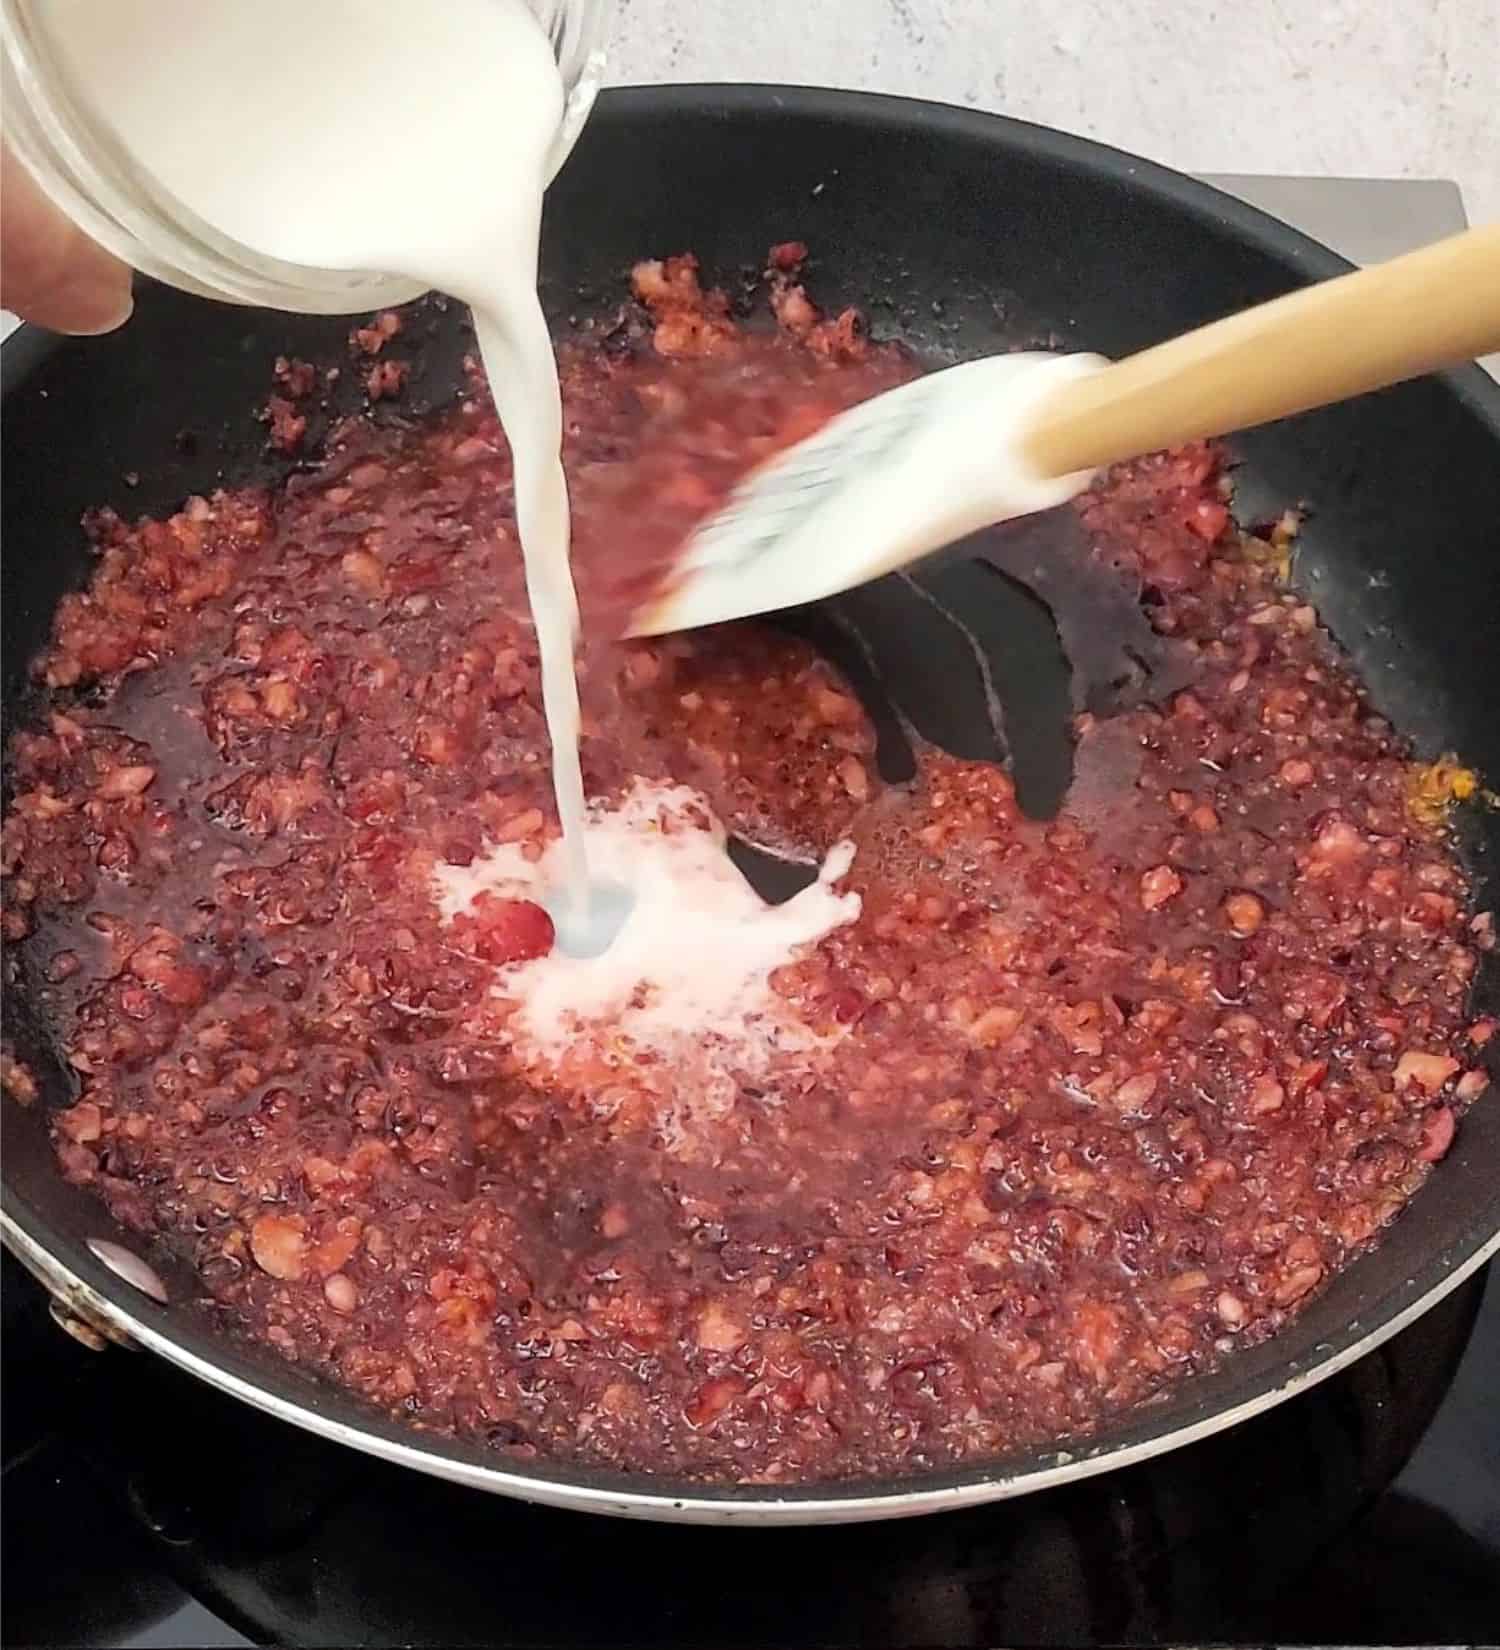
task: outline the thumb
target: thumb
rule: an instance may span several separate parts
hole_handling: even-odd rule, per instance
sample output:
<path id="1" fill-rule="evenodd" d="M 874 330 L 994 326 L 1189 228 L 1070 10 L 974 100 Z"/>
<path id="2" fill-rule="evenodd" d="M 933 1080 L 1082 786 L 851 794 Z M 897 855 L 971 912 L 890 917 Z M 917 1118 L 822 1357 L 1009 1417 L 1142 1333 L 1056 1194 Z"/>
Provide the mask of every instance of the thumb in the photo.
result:
<path id="1" fill-rule="evenodd" d="M 99 334 L 119 326 L 132 312 L 130 269 L 88 238 L 49 200 L 8 148 L 0 148 L 0 304 L 25 320 L 56 331 L 75 334 Z"/>

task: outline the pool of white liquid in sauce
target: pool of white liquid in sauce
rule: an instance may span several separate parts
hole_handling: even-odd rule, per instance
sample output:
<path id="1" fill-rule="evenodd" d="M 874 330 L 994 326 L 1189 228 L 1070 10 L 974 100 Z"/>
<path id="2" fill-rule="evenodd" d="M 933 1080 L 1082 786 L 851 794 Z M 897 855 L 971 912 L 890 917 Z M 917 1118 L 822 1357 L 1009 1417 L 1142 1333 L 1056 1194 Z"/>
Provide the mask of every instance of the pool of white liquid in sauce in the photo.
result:
<path id="1" fill-rule="evenodd" d="M 470 304 L 485 370 L 513 454 L 516 515 L 538 644 L 563 842 L 552 909 L 562 945 L 580 951 L 602 948 L 621 915 L 619 897 L 590 898 L 574 649 L 578 610 L 569 564 L 569 508 L 560 457 L 561 406 L 554 354 L 535 287 L 541 207 L 566 98 L 550 43 L 521 0 L 170 0 L 56 0 L 46 16 L 59 52 L 96 109 L 103 110 L 127 146 L 195 215 L 253 251 L 293 264 L 408 275 Z"/>
<path id="2" fill-rule="evenodd" d="M 612 945 L 593 956 L 554 952 L 511 968 L 497 982 L 496 991 L 519 1004 L 510 1028 L 522 1053 L 546 1068 L 563 1065 L 580 1034 L 602 1027 L 612 1044 L 634 1054 L 647 1051 L 687 1064 L 712 1042 L 738 1072 L 753 1070 L 775 1053 L 802 1046 L 807 1034 L 783 1009 L 769 982 L 774 969 L 861 913 L 860 896 L 833 886 L 849 871 L 855 851 L 848 841 L 829 850 L 816 880 L 781 905 L 767 906 L 728 858 L 725 830 L 701 795 L 687 787 L 638 781 L 617 807 L 595 806 L 588 817 L 591 864 L 603 886 L 627 884 L 632 898 Z M 533 862 L 518 844 L 500 844 L 469 866 L 440 865 L 435 873 L 440 911 L 447 920 L 467 911 L 480 894 L 550 904 L 548 890 L 556 885 L 558 844 Z"/>

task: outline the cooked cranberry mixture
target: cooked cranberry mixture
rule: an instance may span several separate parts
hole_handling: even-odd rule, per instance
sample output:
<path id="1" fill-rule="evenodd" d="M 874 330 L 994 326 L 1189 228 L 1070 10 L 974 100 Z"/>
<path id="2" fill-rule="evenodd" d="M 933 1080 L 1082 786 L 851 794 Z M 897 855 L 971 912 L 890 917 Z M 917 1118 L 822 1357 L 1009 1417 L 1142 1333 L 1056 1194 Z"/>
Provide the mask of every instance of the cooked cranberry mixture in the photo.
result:
<path id="1" fill-rule="evenodd" d="M 691 783 L 745 837 L 809 856 L 851 835 L 863 916 L 772 977 L 776 992 L 822 1039 L 797 1067 L 748 1075 L 729 1107 L 695 1108 L 664 1070 L 631 1069 L 585 1037 L 552 1079 L 521 1071 L 494 994 L 510 962 L 549 943 L 532 907 L 490 906 L 483 921 L 441 922 L 431 869 L 555 834 L 534 639 L 523 600 L 506 446 L 480 390 L 452 416 L 411 434 L 342 429 L 324 466 L 275 495 L 224 491 L 164 521 L 93 520 L 101 561 L 88 591 L 65 600 L 38 676 L 54 691 L 51 718 L 14 741 L 6 922 L 79 1086 L 53 1123 L 61 1168 L 129 1226 L 190 1257 L 219 1321 L 415 1423 L 489 1441 L 505 1453 L 767 1484 L 917 1469 L 1076 1434 L 1278 1328 L 1400 1213 L 1486 1082 L 1475 1066 L 1494 1025 L 1464 1016 L 1477 947 L 1487 936 L 1439 823 L 1412 803 L 1419 775 L 1265 545 L 1230 521 L 1214 451 L 1197 447 L 1116 470 L 1080 503 L 1093 554 L 1150 593 L 1152 623 L 1179 644 L 1196 678 L 1165 704 L 1077 725 L 1077 780 L 1057 820 L 1023 818 L 1005 772 L 925 749 L 910 785 L 882 784 L 864 711 L 834 671 L 799 643 L 756 626 L 584 650 L 584 771 L 594 796 L 619 796 L 636 775 Z M 598 618 L 647 589 L 686 530 L 751 462 L 915 367 L 810 305 L 790 246 L 772 255 L 773 336 L 744 333 L 684 258 L 635 272 L 643 318 L 564 356 L 567 445 L 584 607 Z M 314 374 L 284 369 L 271 435 L 287 443 Z"/>

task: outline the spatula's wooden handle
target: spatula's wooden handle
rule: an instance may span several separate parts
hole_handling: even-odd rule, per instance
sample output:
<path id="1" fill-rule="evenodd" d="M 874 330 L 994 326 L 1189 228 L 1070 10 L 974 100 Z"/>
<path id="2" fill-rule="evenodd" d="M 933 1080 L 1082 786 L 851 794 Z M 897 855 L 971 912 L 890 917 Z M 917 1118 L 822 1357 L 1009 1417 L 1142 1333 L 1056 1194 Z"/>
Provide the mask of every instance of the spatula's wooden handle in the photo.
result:
<path id="1" fill-rule="evenodd" d="M 1468 231 L 1396 259 L 1312 286 L 1155 346 L 1060 388 L 1040 405 L 1023 444 L 1036 471 L 1049 477 L 1099 467 L 1146 452 L 1249 427 L 1473 359 L 1500 348 L 1500 228 L 1500 223 Z"/>

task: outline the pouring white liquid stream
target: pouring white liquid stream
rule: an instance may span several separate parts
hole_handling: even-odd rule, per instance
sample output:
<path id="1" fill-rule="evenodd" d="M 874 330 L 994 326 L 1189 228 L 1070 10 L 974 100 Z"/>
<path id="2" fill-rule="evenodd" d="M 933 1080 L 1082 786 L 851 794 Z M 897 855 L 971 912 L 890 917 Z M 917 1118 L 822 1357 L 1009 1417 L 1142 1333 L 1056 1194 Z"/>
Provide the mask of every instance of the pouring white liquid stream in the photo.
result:
<path id="1" fill-rule="evenodd" d="M 105 110 L 127 149 L 204 222 L 260 254 L 295 264 L 408 275 L 467 302 L 474 311 L 480 351 L 513 457 L 516 515 L 538 643 L 563 847 L 561 877 L 549 901 L 563 947 L 581 952 L 603 947 L 620 916 L 618 897 L 590 898 L 574 649 L 578 611 L 569 565 L 569 510 L 560 456 L 561 408 L 552 344 L 535 289 L 540 213 L 566 99 L 552 51 L 539 23 L 519 0 L 383 0 L 380 6 L 337 0 L 58 0 L 48 19 L 60 54 L 95 107 Z"/>
<path id="2" fill-rule="evenodd" d="M 578 748 L 580 721 L 573 653 L 578 611 L 569 565 L 569 501 L 560 460 L 561 407 L 554 355 L 535 287 L 542 194 L 552 172 L 566 99 L 550 43 L 522 0 L 382 0 L 380 7 L 342 0 L 57 0 L 48 16 L 57 51 L 92 106 L 106 112 L 126 148 L 204 223 L 266 257 L 326 269 L 373 270 L 415 278 L 470 304 L 494 400 L 512 449 L 516 515 L 538 643 L 562 844 L 547 856 L 545 885 L 528 884 L 526 895 L 548 905 L 565 958 L 597 957 L 628 921 L 636 952 L 644 935 L 664 953 L 658 963 L 623 956 L 594 982 L 635 965 L 664 986 L 676 906 L 714 911 L 730 952 L 761 959 L 744 977 L 759 978 L 774 958 L 850 916 L 857 904 L 803 902 L 795 925 L 754 898 L 728 900 L 703 854 L 673 859 L 676 878 L 653 875 L 650 851 L 628 876 L 618 829 L 586 811 Z M 1014 482 L 1011 514 L 1055 502 L 1070 488 L 1040 487 L 995 460 L 1013 419 L 1002 394 L 989 435 L 976 431 L 962 466 Z M 848 518 L 814 558 L 842 565 L 864 556 L 883 512 L 865 508 Z M 594 831 L 611 880 L 590 884 L 587 832 Z M 909 530 L 912 498 L 887 519 Z M 737 986 L 723 1001 L 749 1002 Z M 1018 380 L 1012 400 L 1030 399 Z"/>
<path id="3" fill-rule="evenodd" d="M 513 455 L 516 515 L 538 643 L 563 849 L 558 881 L 545 895 L 563 950 L 585 956 L 607 946 L 629 903 L 620 889 L 589 884 L 574 653 L 578 609 L 569 566 L 569 510 L 560 456 L 561 406 L 551 341 L 536 293 L 539 223 L 567 99 L 550 44 L 522 0 L 393 0 L 317 0 L 57 0 L 47 15 L 58 52 L 93 107 L 106 111 L 125 147 L 205 223 L 264 256 L 325 269 L 375 270 L 412 277 L 466 301 L 474 311 L 481 355 Z M 814 547 L 813 563 L 861 561 L 882 522 L 909 530 L 913 498 L 895 512 L 875 494 Z M 999 405 L 1000 425 L 965 448 L 964 468 L 1015 482 L 1010 514 L 1058 501 L 1064 489 L 1025 484 L 995 457 L 1007 426 Z M 674 615 L 674 623 L 697 623 L 718 613 Z M 918 384 L 894 398 L 927 393 Z"/>

